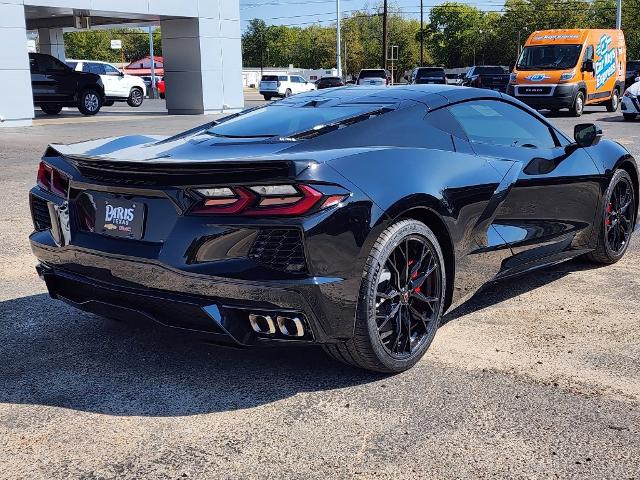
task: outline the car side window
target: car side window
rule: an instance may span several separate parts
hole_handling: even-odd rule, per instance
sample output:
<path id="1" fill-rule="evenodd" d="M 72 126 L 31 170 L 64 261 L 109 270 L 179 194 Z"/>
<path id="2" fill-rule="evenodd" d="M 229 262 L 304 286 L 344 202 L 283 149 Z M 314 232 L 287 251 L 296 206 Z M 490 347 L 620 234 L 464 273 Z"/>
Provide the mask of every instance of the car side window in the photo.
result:
<path id="1" fill-rule="evenodd" d="M 291 82 L 295 83 L 299 83 L 299 77 L 295 76 L 292 76 L 291 78 Z"/>
<path id="2" fill-rule="evenodd" d="M 585 50 L 584 59 L 584 61 L 591 60 L 595 59 L 594 58 L 594 49 L 593 45 L 588 45 Z"/>
<path id="3" fill-rule="evenodd" d="M 86 62 L 83 66 L 83 71 L 85 72 L 92 73 L 100 75 L 102 75 L 106 74 L 106 72 L 103 64 Z"/>
<path id="4" fill-rule="evenodd" d="M 553 148 L 557 146 L 556 139 L 552 133 L 549 126 L 525 111 L 515 106 L 505 102 L 494 100 L 478 100 L 459 103 L 447 108 L 460 125 L 472 143 L 517 147 Z"/>
<path id="5" fill-rule="evenodd" d="M 106 64 L 104 65 L 103 65 L 105 69 L 105 73 L 108 75 L 120 75 L 120 71 L 111 65 Z"/>
<path id="6" fill-rule="evenodd" d="M 55 58 L 47 55 L 40 55 L 37 61 L 39 68 L 40 72 L 60 72 L 67 71 L 68 67 L 64 64 Z"/>

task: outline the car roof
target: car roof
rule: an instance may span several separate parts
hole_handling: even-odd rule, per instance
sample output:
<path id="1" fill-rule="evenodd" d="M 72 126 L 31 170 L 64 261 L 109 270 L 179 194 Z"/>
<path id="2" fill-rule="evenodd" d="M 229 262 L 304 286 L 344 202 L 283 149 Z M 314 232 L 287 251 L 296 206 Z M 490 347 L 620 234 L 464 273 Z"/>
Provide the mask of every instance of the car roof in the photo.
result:
<path id="1" fill-rule="evenodd" d="M 109 65 L 114 66 L 113 64 L 108 62 L 97 60 L 76 59 L 71 59 L 69 58 L 64 60 L 67 62 L 73 62 L 92 63 L 106 64 Z"/>
<path id="2" fill-rule="evenodd" d="M 411 101 L 423 103 L 432 108 L 472 98 L 501 98 L 501 94 L 496 91 L 449 85 L 412 85 L 387 86 L 348 86 L 303 93 L 278 101 L 290 105 L 303 105 L 314 101 L 323 103 L 329 106 L 336 106 L 344 104 L 363 103 L 395 103 L 403 101 Z"/>

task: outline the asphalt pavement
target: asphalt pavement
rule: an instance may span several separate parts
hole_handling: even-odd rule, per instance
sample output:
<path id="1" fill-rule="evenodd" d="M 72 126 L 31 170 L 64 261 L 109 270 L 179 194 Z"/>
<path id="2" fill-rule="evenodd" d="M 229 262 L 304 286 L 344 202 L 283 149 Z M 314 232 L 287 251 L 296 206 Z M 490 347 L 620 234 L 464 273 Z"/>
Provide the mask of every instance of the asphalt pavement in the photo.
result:
<path id="1" fill-rule="evenodd" d="M 625 258 L 614 266 L 597 268 L 578 260 L 490 287 L 447 316 L 428 354 L 411 371 L 395 376 L 376 375 L 350 368 L 327 359 L 319 348 L 267 348 L 239 351 L 206 345 L 170 331 L 123 324 L 82 313 L 49 298 L 35 271 L 27 238 L 32 229 L 27 194 L 35 179 L 39 158 L 49 142 L 73 142 L 97 137 L 138 133 L 171 134 L 206 122 L 214 117 L 172 117 L 165 115 L 163 103 L 148 102 L 139 116 L 118 105 L 89 120 L 67 111 L 59 118 L 38 118 L 32 129 L 0 129 L 0 479 L 281 478 L 547 478 L 640 479 L 640 239 L 636 236 Z M 593 107 L 580 119 L 560 116 L 551 120 L 569 133 L 577 122 L 598 121 L 608 136 L 621 142 L 640 158 L 640 122 L 621 122 L 621 116 Z"/>

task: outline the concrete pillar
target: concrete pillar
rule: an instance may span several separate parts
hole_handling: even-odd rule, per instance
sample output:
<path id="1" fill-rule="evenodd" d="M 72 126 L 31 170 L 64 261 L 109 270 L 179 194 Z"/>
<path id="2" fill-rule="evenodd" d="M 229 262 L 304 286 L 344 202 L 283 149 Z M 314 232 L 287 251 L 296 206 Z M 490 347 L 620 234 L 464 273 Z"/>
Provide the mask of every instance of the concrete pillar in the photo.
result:
<path id="1" fill-rule="evenodd" d="M 0 0 L 0 127 L 30 126 L 34 114 L 27 46 L 24 8 L 22 4 Z"/>
<path id="2" fill-rule="evenodd" d="M 239 10 L 238 2 L 223 0 L 218 2 L 200 0 L 199 5 L 199 18 L 186 18 L 161 20 L 164 66 L 165 72 L 167 108 L 170 114 L 194 114 L 226 112 L 240 110 L 244 105 L 242 86 L 242 67 Z"/>
<path id="3" fill-rule="evenodd" d="M 39 42 L 39 53 L 48 54 L 53 56 L 64 62 L 66 58 L 65 53 L 65 49 L 63 31 L 61 28 L 38 28 Z"/>

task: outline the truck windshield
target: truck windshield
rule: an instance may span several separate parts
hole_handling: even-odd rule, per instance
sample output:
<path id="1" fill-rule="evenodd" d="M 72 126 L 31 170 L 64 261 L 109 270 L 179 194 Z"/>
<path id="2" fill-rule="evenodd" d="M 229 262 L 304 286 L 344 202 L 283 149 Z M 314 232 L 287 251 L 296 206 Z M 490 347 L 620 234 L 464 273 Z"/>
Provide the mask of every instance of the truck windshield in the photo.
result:
<path id="1" fill-rule="evenodd" d="M 561 70 L 575 67 L 577 63 L 582 49 L 582 45 L 538 45 L 534 46 L 527 46 L 524 49 L 517 64 L 517 70 Z"/>

